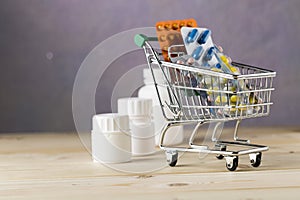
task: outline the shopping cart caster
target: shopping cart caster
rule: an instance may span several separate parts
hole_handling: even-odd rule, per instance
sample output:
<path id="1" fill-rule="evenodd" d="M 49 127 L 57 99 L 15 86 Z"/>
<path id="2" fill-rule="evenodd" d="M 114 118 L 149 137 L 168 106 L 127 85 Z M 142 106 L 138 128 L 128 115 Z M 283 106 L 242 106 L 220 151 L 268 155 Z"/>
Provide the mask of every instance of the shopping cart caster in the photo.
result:
<path id="1" fill-rule="evenodd" d="M 221 146 L 217 145 L 215 146 L 220 148 L 218 149 L 221 151 L 226 151 L 227 147 L 226 146 L 222 146 L 221 144 Z M 216 158 L 221 160 L 222 159 L 224 158 L 224 155 L 220 154 L 218 154 L 217 153 Z"/>
<path id="2" fill-rule="evenodd" d="M 173 167 L 177 164 L 178 156 L 178 152 L 173 150 L 169 150 L 171 151 L 166 151 L 166 154 L 167 162 L 169 165 L 169 166 Z"/>
<path id="3" fill-rule="evenodd" d="M 226 168 L 230 171 L 235 171 L 237 169 L 238 165 L 238 156 L 227 156 L 225 157 L 226 163 Z"/>
<path id="4" fill-rule="evenodd" d="M 251 165 L 254 167 L 259 167 L 261 163 L 262 154 L 260 151 L 259 153 L 251 154 L 249 154 L 250 160 Z"/>

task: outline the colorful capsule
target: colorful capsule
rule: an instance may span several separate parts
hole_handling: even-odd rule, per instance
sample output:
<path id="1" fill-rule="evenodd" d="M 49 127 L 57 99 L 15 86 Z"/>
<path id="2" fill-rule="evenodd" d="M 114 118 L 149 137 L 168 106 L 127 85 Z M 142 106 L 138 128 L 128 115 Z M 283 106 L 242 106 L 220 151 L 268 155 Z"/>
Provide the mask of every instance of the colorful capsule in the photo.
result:
<path id="1" fill-rule="evenodd" d="M 201 46 L 199 46 L 193 51 L 192 56 L 195 60 L 199 60 L 203 52 L 203 47 Z"/>
<path id="2" fill-rule="evenodd" d="M 232 104 L 230 105 L 231 109 L 230 107 L 230 112 L 236 112 L 237 110 L 236 105 L 234 104 Z"/>
<path id="3" fill-rule="evenodd" d="M 240 111 L 246 111 L 247 109 L 247 105 L 245 104 L 241 104 L 243 103 L 239 104 L 238 109 Z"/>
<path id="4" fill-rule="evenodd" d="M 258 103 L 258 99 L 257 96 L 255 96 L 252 92 L 249 97 L 249 103 L 252 104 L 257 104 Z"/>
<path id="5" fill-rule="evenodd" d="M 227 103 L 227 97 L 225 96 L 217 96 L 215 100 L 215 104 L 218 105 L 224 104 Z"/>
<path id="6" fill-rule="evenodd" d="M 191 82 L 192 87 L 197 87 L 198 83 L 196 78 L 193 76 L 192 76 L 190 80 Z"/>
<path id="7" fill-rule="evenodd" d="M 191 43 L 195 41 L 199 33 L 197 29 L 194 29 L 188 33 L 186 40 L 187 43 Z"/>
<path id="8" fill-rule="evenodd" d="M 224 55 L 220 55 L 220 59 L 225 63 L 227 64 L 228 62 L 228 60 L 226 56 Z"/>
<path id="9" fill-rule="evenodd" d="M 212 47 L 208 49 L 206 54 L 205 59 L 206 61 L 210 61 L 212 58 L 214 54 L 215 48 L 216 47 Z"/>
<path id="10" fill-rule="evenodd" d="M 206 30 L 202 32 L 197 42 L 201 45 L 206 43 L 206 42 L 211 34 L 211 31 L 210 30 Z"/>
<path id="11" fill-rule="evenodd" d="M 221 68 L 223 72 L 231 74 L 232 72 L 228 67 L 221 59 L 217 53 L 215 53 L 215 57 L 216 57 L 219 63 L 215 64 L 217 65 Z"/>
<path id="12" fill-rule="evenodd" d="M 221 69 L 221 64 L 220 63 L 216 63 L 215 66 L 216 67 L 214 68 Z"/>

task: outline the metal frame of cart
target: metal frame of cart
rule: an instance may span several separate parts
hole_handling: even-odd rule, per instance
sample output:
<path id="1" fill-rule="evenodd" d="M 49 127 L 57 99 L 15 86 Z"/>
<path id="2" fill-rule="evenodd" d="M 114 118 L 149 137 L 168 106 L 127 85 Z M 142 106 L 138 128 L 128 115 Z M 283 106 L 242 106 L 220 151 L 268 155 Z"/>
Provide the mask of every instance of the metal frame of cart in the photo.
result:
<path id="1" fill-rule="evenodd" d="M 147 62 L 152 74 L 162 112 L 168 122 L 162 131 L 159 145 L 161 149 L 165 150 L 168 164 L 175 167 L 178 159 L 178 151 L 216 154 L 217 159 L 225 158 L 227 170 L 234 171 L 238 166 L 238 157 L 244 155 L 249 155 L 252 167 L 257 167 L 261 164 L 262 152 L 268 150 L 267 146 L 249 143 L 251 141 L 238 138 L 238 128 L 240 123 L 243 119 L 261 117 L 269 115 L 271 104 L 272 106 L 271 93 L 274 89 L 272 85 L 273 79 L 276 75 L 276 72 L 256 67 L 234 62 L 231 64 L 239 69 L 241 73 L 237 75 L 213 71 L 204 67 L 195 67 L 167 62 L 163 61 L 160 53 L 153 48 L 149 41 L 157 41 L 157 37 L 148 37 L 141 34 L 135 35 L 135 42 L 138 46 L 143 48 L 145 53 Z M 197 124 L 189 139 L 189 148 L 177 147 L 168 147 L 164 145 L 164 140 L 166 132 L 170 127 L 189 123 L 197 123 Z M 210 148 L 205 145 L 198 145 L 194 144 L 194 138 L 202 124 L 212 122 L 216 123 L 211 139 L 215 144 L 214 148 Z M 221 123 L 235 119 L 236 123 L 232 141 L 221 141 L 216 138 L 216 132 Z M 165 81 L 159 82 L 153 69 L 160 69 Z M 162 99 L 159 87 L 168 91 L 168 99 Z M 237 151 L 231 151 L 226 148 L 232 146 L 242 147 L 242 149 Z M 233 103 L 229 100 L 235 95 L 236 102 Z M 210 100 L 211 99 L 218 99 L 218 104 Z"/>

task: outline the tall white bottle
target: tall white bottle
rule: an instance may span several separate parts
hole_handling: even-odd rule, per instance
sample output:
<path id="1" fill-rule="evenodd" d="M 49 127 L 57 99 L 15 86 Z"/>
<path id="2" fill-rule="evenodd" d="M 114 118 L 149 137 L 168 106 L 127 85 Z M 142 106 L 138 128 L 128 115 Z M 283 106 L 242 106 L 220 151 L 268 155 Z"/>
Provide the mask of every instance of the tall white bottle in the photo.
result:
<path id="1" fill-rule="evenodd" d="M 155 142 L 157 146 L 159 143 L 160 135 L 163 128 L 166 124 L 167 122 L 163 115 L 157 94 L 152 75 L 151 70 L 147 68 L 143 70 L 144 82 L 145 85 L 139 89 L 138 93 L 138 97 L 143 98 L 148 98 L 152 99 L 152 103 L 153 109 L 152 115 L 154 123 L 155 131 Z M 182 143 L 184 138 L 183 127 L 184 126 L 177 126 L 169 129 L 166 134 L 164 140 L 164 144 L 167 145 L 174 145 Z M 169 96 L 168 98 L 168 93 L 166 88 L 161 86 L 158 86 L 158 88 L 162 101 L 167 101 L 168 103 Z M 155 76 L 157 82 L 160 83 L 164 84 L 164 78 L 162 73 L 160 69 L 153 69 Z M 169 117 L 172 116 L 170 112 L 165 114 Z"/>
<path id="2" fill-rule="evenodd" d="M 131 134 L 132 154 L 135 156 L 140 156 L 149 155 L 155 153 L 155 145 L 154 124 L 151 119 L 152 109 L 152 100 L 144 98 L 122 98 L 118 100 L 118 110 L 119 114 L 127 114 L 129 117 L 129 121 Z"/>

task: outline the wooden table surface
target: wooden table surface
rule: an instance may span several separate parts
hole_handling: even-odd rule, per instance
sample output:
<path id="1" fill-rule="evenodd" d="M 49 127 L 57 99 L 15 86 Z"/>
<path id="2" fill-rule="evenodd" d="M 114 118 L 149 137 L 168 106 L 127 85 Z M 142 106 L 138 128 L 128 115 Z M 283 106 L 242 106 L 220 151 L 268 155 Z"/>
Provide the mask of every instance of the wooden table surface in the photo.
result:
<path id="1" fill-rule="evenodd" d="M 212 199 L 216 198 L 229 199 L 300 199 L 300 128 L 273 128 L 248 129 L 241 127 L 241 136 L 248 138 L 254 143 L 269 145 L 270 150 L 263 154 L 262 165 L 258 168 L 251 167 L 248 156 L 241 156 L 237 171 L 233 172 L 227 171 L 224 160 L 218 160 L 212 155 L 201 155 L 194 153 L 181 153 L 177 166 L 173 168 L 167 166 L 163 152 L 159 150 L 155 155 L 144 157 L 136 157 L 129 163 L 105 165 L 92 162 L 90 153 L 84 146 L 76 133 L 52 133 L 0 134 L 0 199 L 115 199 L 170 199 L 174 200 L 189 199 Z M 85 140 L 90 137 L 87 133 Z M 226 138 L 230 134 L 224 134 Z"/>

